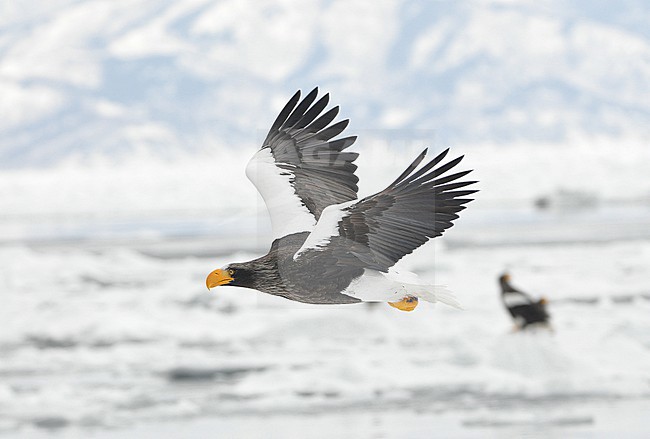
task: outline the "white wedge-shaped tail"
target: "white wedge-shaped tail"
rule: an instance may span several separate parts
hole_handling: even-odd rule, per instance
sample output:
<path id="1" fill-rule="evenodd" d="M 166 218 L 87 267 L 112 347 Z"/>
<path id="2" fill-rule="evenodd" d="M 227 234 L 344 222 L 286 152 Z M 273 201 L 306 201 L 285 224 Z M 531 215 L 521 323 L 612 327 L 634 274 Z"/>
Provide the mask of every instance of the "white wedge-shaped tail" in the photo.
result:
<path id="1" fill-rule="evenodd" d="M 416 274 L 411 272 L 392 269 L 387 273 L 366 269 L 363 275 L 353 280 L 349 286 L 341 293 L 369 302 L 398 302 L 409 296 L 415 297 L 433 303 L 440 302 L 458 309 L 463 309 L 453 293 L 444 286 L 423 284 Z"/>

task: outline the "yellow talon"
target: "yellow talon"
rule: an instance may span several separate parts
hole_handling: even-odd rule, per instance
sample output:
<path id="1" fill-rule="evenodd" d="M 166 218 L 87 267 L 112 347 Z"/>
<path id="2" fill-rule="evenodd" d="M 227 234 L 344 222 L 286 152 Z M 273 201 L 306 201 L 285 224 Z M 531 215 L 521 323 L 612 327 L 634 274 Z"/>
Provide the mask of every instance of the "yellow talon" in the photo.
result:
<path id="1" fill-rule="evenodd" d="M 410 312 L 414 310 L 418 304 L 418 298 L 413 296 L 407 296 L 398 302 L 388 302 L 389 305 L 402 311 Z"/>

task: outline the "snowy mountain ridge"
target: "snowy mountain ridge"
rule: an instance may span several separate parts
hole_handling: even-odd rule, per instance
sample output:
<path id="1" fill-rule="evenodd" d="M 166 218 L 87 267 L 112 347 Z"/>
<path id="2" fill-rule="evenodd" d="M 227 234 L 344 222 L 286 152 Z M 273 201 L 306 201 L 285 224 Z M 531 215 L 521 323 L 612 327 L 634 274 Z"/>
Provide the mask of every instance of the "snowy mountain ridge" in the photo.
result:
<path id="1" fill-rule="evenodd" d="M 645 25 L 650 21 L 650 7 L 641 0 L 620 2 L 548 1 L 423 2 L 407 0 L 370 3 L 359 1 L 231 1 L 188 0 L 64 1 L 5 2 L 0 8 L 0 167 L 50 165 L 72 157 L 123 156 L 143 151 L 164 157 L 256 143 L 285 100 L 299 87 L 305 91 L 316 85 L 332 93 L 333 103 L 342 105 L 342 117 L 352 118 L 351 130 L 433 131 L 439 143 L 569 143 L 579 139 L 616 139 L 644 144 L 650 137 L 650 32 Z"/>

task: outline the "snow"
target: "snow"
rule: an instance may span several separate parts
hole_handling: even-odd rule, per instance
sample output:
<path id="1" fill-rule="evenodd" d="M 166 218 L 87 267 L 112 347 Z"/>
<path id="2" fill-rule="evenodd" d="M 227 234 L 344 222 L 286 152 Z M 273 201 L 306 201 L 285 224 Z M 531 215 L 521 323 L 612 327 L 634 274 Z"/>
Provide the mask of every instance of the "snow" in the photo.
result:
<path id="1" fill-rule="evenodd" d="M 527 174 L 499 165 L 493 149 L 467 151 L 467 159 L 481 175 L 483 189 L 448 234 L 403 259 L 403 268 L 417 273 L 426 283 L 447 285 L 463 305 L 463 311 L 421 302 L 413 313 L 403 313 L 385 305 L 311 306 L 228 286 L 207 292 L 203 283 L 208 272 L 231 261 L 251 259 L 264 252 L 272 240 L 264 205 L 243 175 L 245 158 L 237 154 L 176 161 L 173 166 L 146 155 L 119 166 L 100 161 L 85 168 L 74 164 L 43 170 L 16 170 L 2 173 L 2 243 L 0 247 L 0 290 L 3 294 L 0 375 L 0 426 L 10 434 L 55 430 L 101 432 L 106 428 L 128 429 L 165 422 L 184 424 L 197 419 L 245 415 L 300 424 L 300 417 L 318 414 L 334 420 L 342 410 L 357 413 L 361 420 L 378 413 L 391 419 L 398 412 L 427 424 L 433 415 L 446 419 L 447 430 L 469 435 L 497 428 L 583 428 L 594 433 L 615 422 L 603 405 L 637 409 L 648 402 L 650 284 L 646 274 L 650 259 L 648 236 L 632 234 L 635 225 L 647 231 L 648 206 L 641 196 L 646 188 L 639 179 L 624 199 L 574 209 L 566 202 L 547 212 L 533 208 L 533 195 L 545 188 L 525 186 L 538 177 L 590 190 L 601 200 L 635 177 L 629 157 L 614 154 L 609 162 L 616 171 L 631 166 L 622 180 L 579 179 L 564 174 L 564 167 L 527 166 Z M 547 297 L 555 333 L 511 334 L 511 321 L 500 300 L 496 278 L 507 268 L 515 286 L 535 297 Z M 411 160 L 413 154 L 390 155 L 380 148 L 359 158 L 363 195 L 380 188 Z M 551 162 L 557 151 L 506 148 L 509 161 L 523 165 L 533 150 L 540 163 Z M 590 172 L 608 174 L 607 155 L 582 156 Z M 602 239 L 611 226 L 626 232 Z M 232 184 L 241 181 L 240 192 L 232 195 Z M 571 231 L 580 231 L 580 240 L 570 240 Z M 237 422 L 215 428 L 242 428 Z M 406 437 L 386 426 L 392 437 Z M 580 155 L 567 147 L 565 156 Z"/>
<path id="2" fill-rule="evenodd" d="M 144 255 L 135 250 L 108 247 L 92 251 L 72 246 L 4 246 L 0 251 L 4 305 L 0 314 L 3 323 L 0 344 L 4 356 L 0 372 L 5 378 L 0 397 L 4 423 L 9 432 L 30 427 L 46 417 L 75 428 L 126 427 L 133 424 L 236 414 L 279 416 L 301 413 L 334 413 L 342 409 L 354 411 L 424 409 L 477 419 L 477 411 L 491 411 L 507 423 L 549 401 L 599 421 L 602 416 L 589 405 L 600 402 L 646 400 L 650 366 L 648 313 L 650 285 L 642 272 L 650 254 L 648 241 L 601 244 L 449 250 L 440 245 L 427 247 L 408 260 L 407 266 L 452 288 L 464 305 L 464 311 L 421 303 L 413 313 L 402 313 L 385 305 L 311 306 L 225 286 L 212 292 L 205 291 L 203 279 L 210 270 L 242 255 L 201 258 L 185 254 L 163 259 Z M 511 323 L 499 300 L 496 277 L 507 264 L 515 285 L 536 296 L 543 294 L 549 299 L 555 333 L 509 334 Z M 597 304 L 561 301 L 573 297 L 597 297 Z M 512 416 L 495 408 L 517 405 Z M 629 301 L 616 300 L 629 295 Z"/>
<path id="3" fill-rule="evenodd" d="M 350 131 L 380 129 L 437 131 L 436 143 L 451 144 L 486 142 L 516 144 L 523 140 L 545 143 L 590 143 L 596 138 L 613 143 L 622 138 L 646 145 L 649 133 L 648 82 L 650 43 L 645 24 L 650 13 L 644 0 L 634 0 L 615 10 L 602 5 L 586 7 L 578 0 L 540 5 L 534 2 L 485 2 L 469 5 L 452 1 L 426 2 L 389 1 L 370 6 L 361 0 L 307 4 L 293 0 L 254 2 L 193 0 L 52 2 L 40 0 L 27 6 L 3 6 L 0 15 L 8 30 L 0 38 L 0 91 L 5 98 L 0 105 L 0 158 L 2 168 L 58 164 L 72 157 L 125 156 L 143 147 L 152 153 L 166 155 L 172 151 L 196 153 L 233 145 L 256 144 L 255 130 L 264 131 L 288 97 L 300 88 L 325 87 L 352 122 Z M 139 126 L 146 133 L 155 127 L 155 142 L 130 142 Z M 94 110 L 108 101 L 121 110 L 108 117 Z"/>
<path id="4" fill-rule="evenodd" d="M 3 98 L 0 104 L 0 117 L 4 128 L 9 129 L 40 119 L 47 115 L 52 114 L 58 109 L 62 107 L 65 101 L 64 97 L 61 93 L 42 86 L 24 86 L 8 81 L 1 81 L 0 86 L 3 91 Z"/>

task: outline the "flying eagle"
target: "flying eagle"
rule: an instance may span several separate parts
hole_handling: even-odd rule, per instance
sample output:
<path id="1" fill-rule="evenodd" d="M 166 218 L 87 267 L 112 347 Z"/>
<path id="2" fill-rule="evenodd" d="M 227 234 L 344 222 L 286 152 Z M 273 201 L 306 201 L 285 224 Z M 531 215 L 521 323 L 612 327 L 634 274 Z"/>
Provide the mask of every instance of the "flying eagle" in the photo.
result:
<path id="1" fill-rule="evenodd" d="M 247 164 L 246 174 L 262 195 L 271 217 L 273 240 L 269 253 L 261 257 L 244 263 L 233 263 L 211 272 L 205 281 L 208 288 L 224 285 L 245 287 L 300 302 L 315 304 L 345 304 L 363 302 L 386 302 L 402 311 L 411 311 L 418 305 L 418 298 L 432 302 L 441 301 L 453 306 L 458 306 L 452 294 L 442 287 L 422 284 L 413 273 L 400 273 L 392 268 L 401 258 L 451 227 L 475 190 L 462 189 L 476 181 L 460 181 L 469 171 L 447 173 L 461 161 L 462 156 L 442 164 L 449 150 L 444 151 L 418 169 L 427 154 L 426 148 L 402 174 L 384 190 L 361 200 L 357 199 L 356 153 L 345 150 L 356 141 L 356 136 L 335 138 L 347 128 L 349 120 L 332 123 L 339 111 L 338 106 L 324 111 L 329 102 L 329 93 L 317 100 L 318 87 L 301 99 L 300 91 L 296 92 L 278 115 L 260 149 Z"/>

